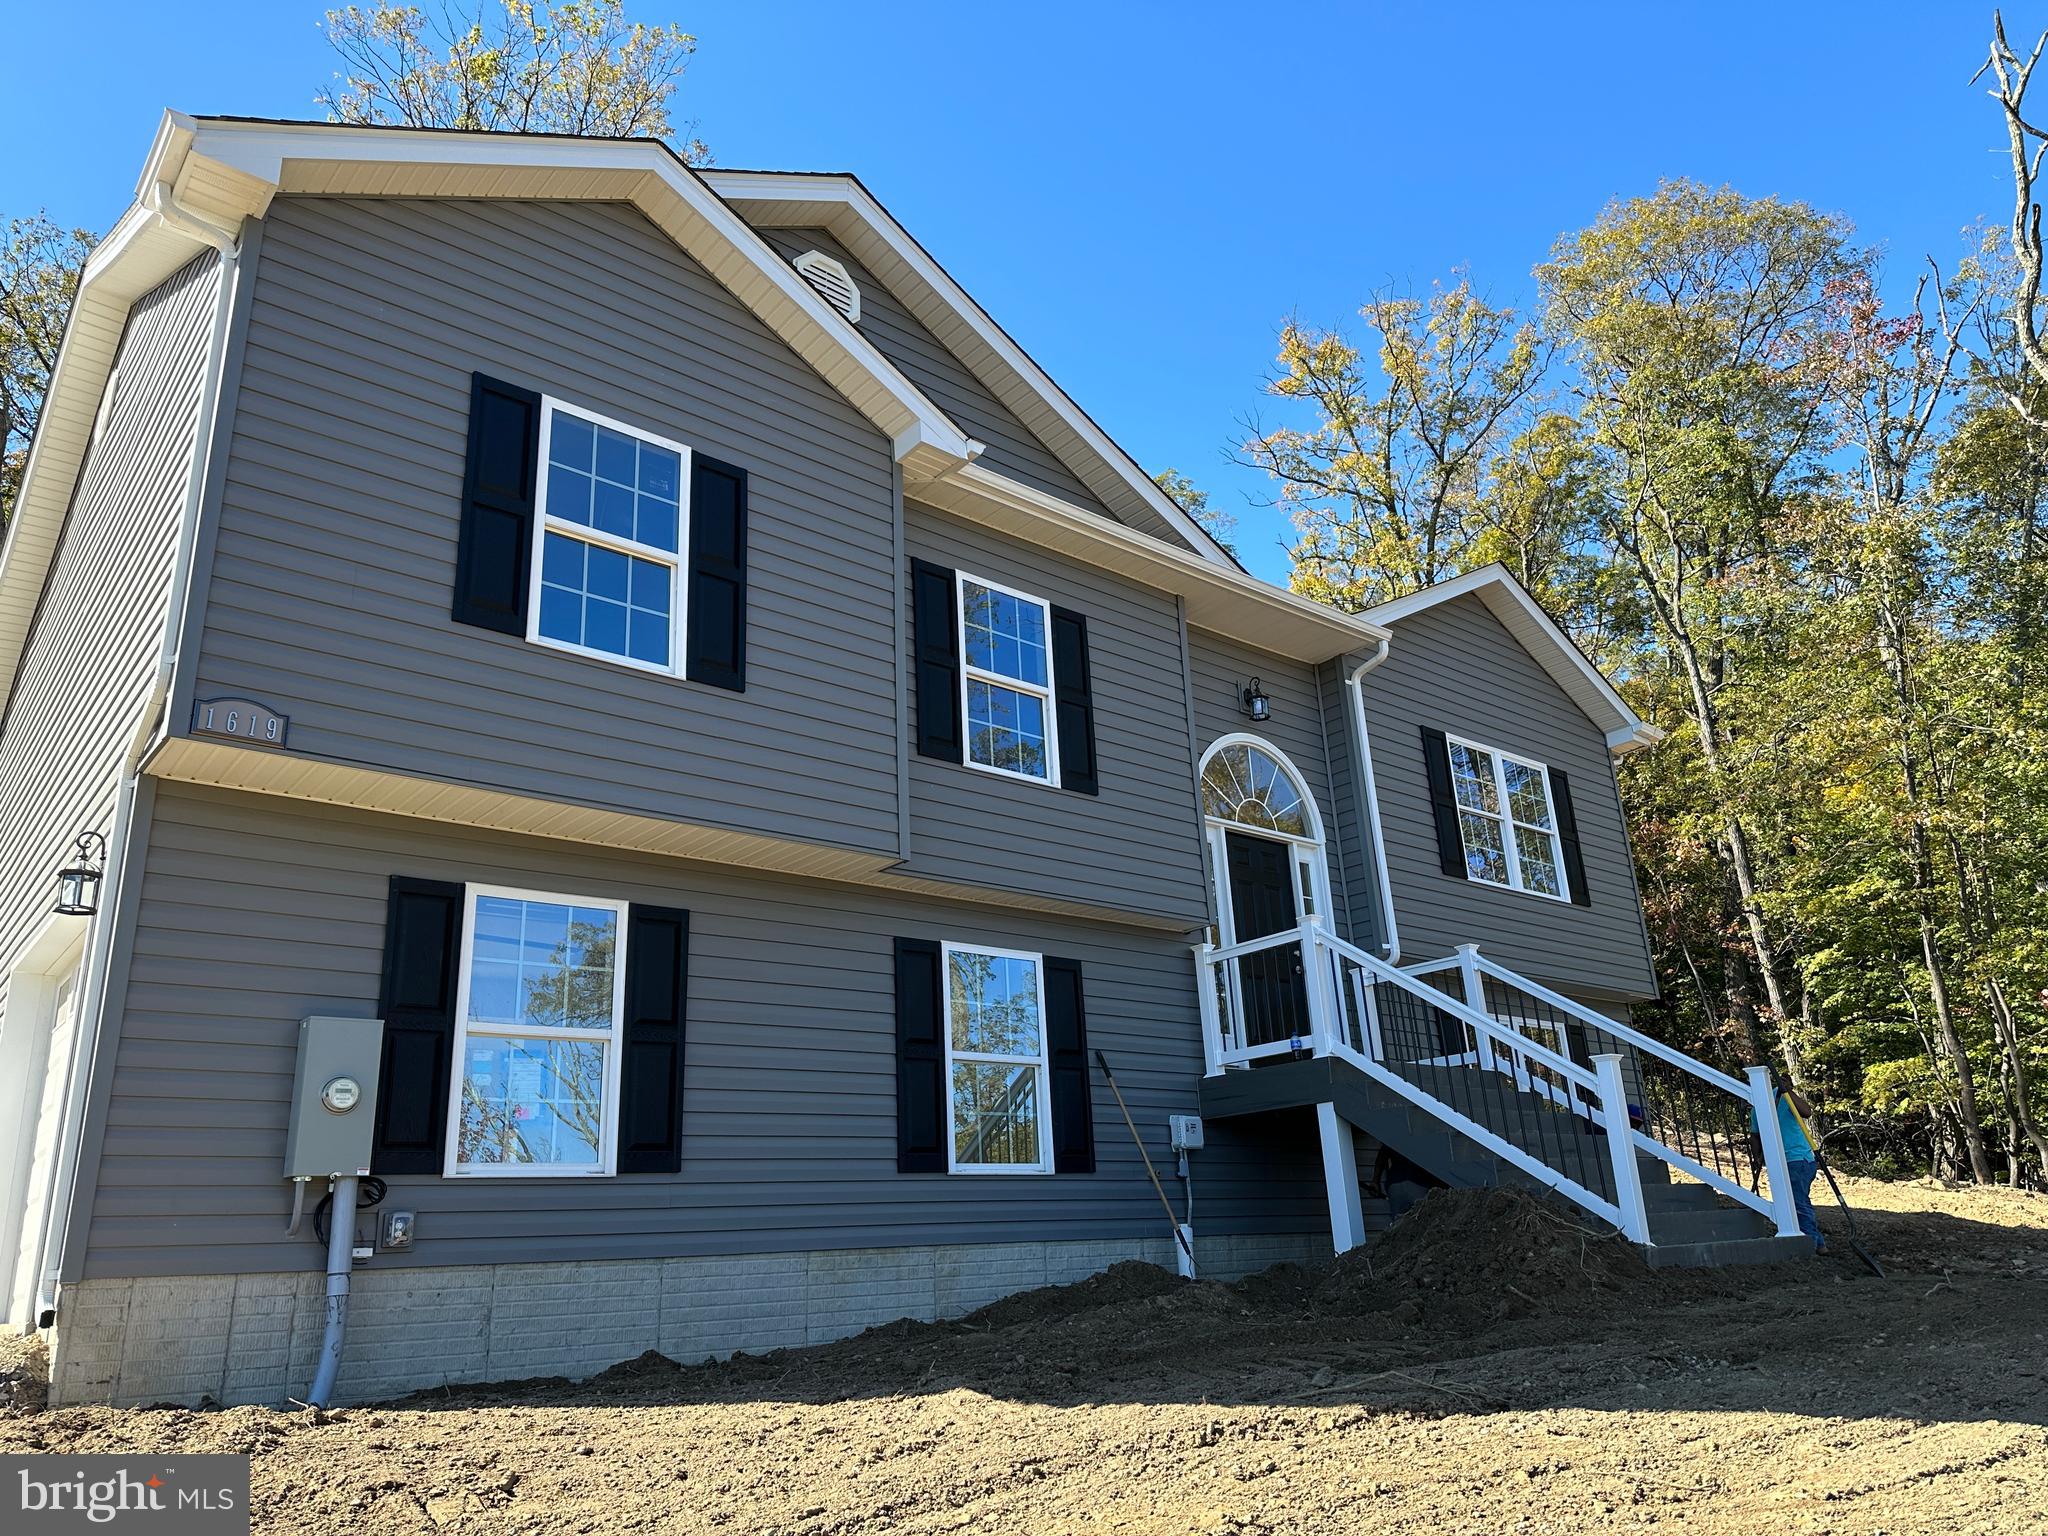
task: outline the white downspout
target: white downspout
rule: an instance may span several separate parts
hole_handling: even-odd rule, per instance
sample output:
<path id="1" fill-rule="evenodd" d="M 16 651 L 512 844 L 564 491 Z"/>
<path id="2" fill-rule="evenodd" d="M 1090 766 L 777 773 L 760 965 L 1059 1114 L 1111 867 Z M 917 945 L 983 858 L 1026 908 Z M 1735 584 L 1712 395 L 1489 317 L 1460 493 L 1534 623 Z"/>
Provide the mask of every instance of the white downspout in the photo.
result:
<path id="1" fill-rule="evenodd" d="M 239 279 L 240 244 L 236 237 L 177 206 L 172 185 L 159 180 L 148 191 L 144 205 L 162 225 L 219 252 L 215 312 L 204 362 L 195 422 L 192 457 L 167 594 L 165 627 L 155 674 L 122 763 L 108 844 L 107 877 L 89 941 L 78 1017 L 93 1024 L 76 1032 L 58 1157 L 51 1171 L 48 1197 L 73 1188 L 89 1088 L 89 1065 L 97 1046 L 116 921 L 130 849 L 140 763 L 169 720 L 160 718 L 176 670 L 189 603 L 198 523 L 211 462 L 229 326 Z M 48 1224 L 42 1237 L 35 1321 L 46 1328 L 54 1321 L 58 1276 L 64 1264 L 70 1200 L 45 1199 Z"/>
<path id="2" fill-rule="evenodd" d="M 1390 649 L 1390 638 L 1382 637 L 1375 652 L 1351 671 L 1345 682 L 1351 697 L 1358 739 L 1364 793 L 1381 897 L 1384 938 L 1382 946 L 1388 964 L 1398 964 L 1401 952 L 1385 843 L 1383 835 L 1362 685 L 1362 678 L 1386 659 Z"/>

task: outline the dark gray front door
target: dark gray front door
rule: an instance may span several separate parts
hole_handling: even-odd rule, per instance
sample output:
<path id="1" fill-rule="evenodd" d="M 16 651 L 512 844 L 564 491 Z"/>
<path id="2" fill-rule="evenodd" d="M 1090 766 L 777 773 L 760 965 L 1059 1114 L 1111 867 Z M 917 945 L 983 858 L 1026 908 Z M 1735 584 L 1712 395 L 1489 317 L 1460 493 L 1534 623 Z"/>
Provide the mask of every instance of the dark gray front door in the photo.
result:
<path id="1" fill-rule="evenodd" d="M 1293 881 L 1291 844 L 1230 830 L 1225 836 L 1234 943 L 1241 943 L 1295 928 L 1300 922 Z M 1310 1035 L 1310 1021 L 1299 943 L 1266 949 L 1244 957 L 1239 963 L 1238 983 L 1246 1046 L 1258 1046 Z"/>

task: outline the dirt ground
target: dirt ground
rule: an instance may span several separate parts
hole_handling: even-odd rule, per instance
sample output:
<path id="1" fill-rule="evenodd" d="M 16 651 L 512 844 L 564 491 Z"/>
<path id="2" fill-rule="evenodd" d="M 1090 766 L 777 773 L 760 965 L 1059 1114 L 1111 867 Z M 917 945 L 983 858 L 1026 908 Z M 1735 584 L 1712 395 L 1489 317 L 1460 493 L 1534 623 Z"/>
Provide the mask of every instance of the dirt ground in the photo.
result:
<path id="1" fill-rule="evenodd" d="M 1827 1258 L 1765 1270 L 1649 1274 L 1629 1250 L 1514 1196 L 1440 1193 L 1367 1249 L 1319 1272 L 1283 1268 L 1227 1288 L 1128 1264 L 1081 1285 L 1013 1298 L 959 1323 L 890 1325 L 844 1343 L 685 1369 L 651 1355 L 582 1384 L 548 1381 L 446 1391 L 324 1415 L 263 1410 L 35 1410 L 34 1360 L 18 1348 L 0 1366 L 1 1451 L 240 1451 L 253 1455 L 256 1528 L 264 1532 L 661 1533 L 1160 1533 L 1581 1532 L 1661 1527 L 1695 1533 L 2032 1533 L 2048 1523 L 2048 1197 L 1854 1181 L 1848 1188 L 1890 1279 L 1875 1280 L 1848 1253 L 1835 1216 Z"/>

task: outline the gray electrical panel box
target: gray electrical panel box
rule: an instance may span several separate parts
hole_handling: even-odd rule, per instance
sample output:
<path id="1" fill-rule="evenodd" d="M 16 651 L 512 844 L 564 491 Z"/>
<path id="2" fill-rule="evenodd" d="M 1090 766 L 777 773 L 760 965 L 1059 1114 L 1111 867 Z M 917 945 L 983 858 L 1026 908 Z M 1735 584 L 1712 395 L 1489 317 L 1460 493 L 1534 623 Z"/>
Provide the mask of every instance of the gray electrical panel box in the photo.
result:
<path id="1" fill-rule="evenodd" d="M 312 1016 L 301 1023 L 285 1155 L 285 1179 L 369 1174 L 376 1111 L 383 1021 Z"/>

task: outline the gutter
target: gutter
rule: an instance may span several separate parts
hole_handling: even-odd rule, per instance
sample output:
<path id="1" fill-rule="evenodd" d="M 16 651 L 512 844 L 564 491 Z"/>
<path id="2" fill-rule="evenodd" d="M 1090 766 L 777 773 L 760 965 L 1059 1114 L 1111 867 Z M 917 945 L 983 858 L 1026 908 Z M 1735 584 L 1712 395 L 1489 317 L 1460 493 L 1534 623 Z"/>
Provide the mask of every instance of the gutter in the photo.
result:
<path id="1" fill-rule="evenodd" d="M 1362 783 L 1381 899 L 1384 957 L 1389 964 L 1398 964 L 1401 952 L 1385 843 L 1382 828 L 1362 685 L 1363 677 L 1383 662 L 1390 652 L 1390 638 L 1382 635 L 1374 653 L 1352 670 L 1344 682 L 1352 701 L 1354 722 L 1357 731 Z"/>
<path id="2" fill-rule="evenodd" d="M 177 668 L 191 593 L 199 519 L 214 452 L 228 332 L 240 275 L 240 239 L 178 206 L 171 182 L 157 179 L 144 193 L 140 204 L 157 224 L 218 251 L 217 294 L 195 414 L 193 448 L 168 588 L 164 629 L 156 670 L 121 765 L 107 859 L 108 876 L 86 954 L 80 1016 L 94 1025 L 77 1033 L 58 1162 L 53 1171 L 51 1193 L 65 1192 L 63 1211 L 47 1200 L 45 1207 L 57 1236 L 54 1244 L 44 1235 L 34 1319 L 43 1328 L 55 1323 L 57 1280 L 64 1267 L 71 1208 L 80 1197 L 74 1183 L 90 1088 L 89 1071 L 103 1034 L 110 963 L 124 886 L 137 871 L 137 829 L 148 817 L 135 814 L 141 763 L 170 728 L 165 708 Z"/>

